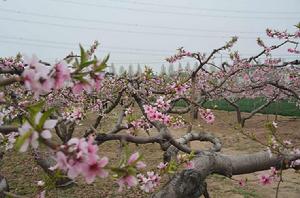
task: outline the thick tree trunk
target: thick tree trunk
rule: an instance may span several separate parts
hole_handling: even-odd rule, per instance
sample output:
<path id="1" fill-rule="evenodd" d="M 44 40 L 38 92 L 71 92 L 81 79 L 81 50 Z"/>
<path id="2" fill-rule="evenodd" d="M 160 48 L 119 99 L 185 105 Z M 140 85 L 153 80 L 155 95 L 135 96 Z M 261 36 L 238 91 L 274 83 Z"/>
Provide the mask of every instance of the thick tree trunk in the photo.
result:
<path id="1" fill-rule="evenodd" d="M 233 175 L 252 173 L 257 171 L 268 170 L 272 166 L 278 169 L 284 169 L 289 167 L 290 162 L 300 158 L 300 155 L 272 156 L 267 152 L 259 152 L 254 154 L 234 155 L 231 156 L 214 153 L 210 155 L 202 155 L 197 157 L 193 160 L 195 165 L 195 169 L 184 170 L 180 173 L 176 174 L 160 191 L 156 193 L 151 196 L 153 198 L 199 198 L 205 191 L 205 178 L 209 175 L 214 173 L 230 177 Z M 281 163 L 285 162 L 286 164 Z"/>

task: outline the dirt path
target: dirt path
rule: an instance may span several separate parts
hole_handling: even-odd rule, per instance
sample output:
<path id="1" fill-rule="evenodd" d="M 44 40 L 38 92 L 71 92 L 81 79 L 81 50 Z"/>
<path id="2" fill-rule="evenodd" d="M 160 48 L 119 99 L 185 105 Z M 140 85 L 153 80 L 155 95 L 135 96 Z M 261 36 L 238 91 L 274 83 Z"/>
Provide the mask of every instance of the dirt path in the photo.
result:
<path id="1" fill-rule="evenodd" d="M 26 195 L 29 197 L 36 191 L 35 183 L 39 180 L 45 179 L 40 168 L 36 166 L 29 154 L 18 155 L 6 154 L 1 167 L 1 173 L 5 175 L 9 180 L 12 191 L 20 195 Z M 233 113 L 219 111 L 215 113 L 216 115 L 216 122 L 212 125 L 207 125 L 200 121 L 195 128 L 211 132 L 220 138 L 223 143 L 223 148 L 222 153 L 230 154 L 247 153 L 263 149 L 259 144 L 248 139 L 234 129 L 235 118 Z M 148 196 L 137 189 L 131 189 L 122 194 L 117 193 L 118 187 L 113 179 L 98 179 L 93 184 L 89 185 L 85 184 L 79 179 L 75 187 L 67 189 L 49 189 L 46 197 L 57 198 L 71 198 L 118 197 L 146 197 Z M 211 197 L 222 198 L 222 197 L 239 198 L 247 197 L 262 198 L 271 198 L 275 197 L 276 183 L 269 186 L 261 186 L 256 182 L 249 182 L 246 187 L 241 188 L 237 186 L 237 182 L 217 175 L 211 175 L 207 181 Z M 281 185 L 279 197 L 288 198 L 300 198 L 300 174 L 295 174 L 293 170 L 284 171 L 284 181 Z M 280 135 L 295 142 L 300 143 L 300 120 L 279 116 L 278 122 Z M 162 161 L 162 153 L 159 149 L 159 145 L 144 145 L 140 146 L 130 145 L 131 151 L 138 150 L 142 153 L 149 168 L 155 167 L 158 163 Z M 265 138 L 266 131 L 263 124 L 267 121 L 267 116 L 263 115 L 259 115 L 246 122 L 245 130 L 254 132 L 261 139 Z M 117 142 L 110 142 L 102 145 L 100 148 L 101 153 L 107 156 L 111 159 L 110 163 L 117 162 L 120 155 L 120 150 Z M 247 178 L 249 181 L 257 179 L 260 172 L 256 173 L 239 176 L 235 176 L 234 179 Z M 192 143 L 192 148 L 204 148 L 210 145 L 207 143 L 196 143 Z M 185 130 L 172 130 L 173 134 L 178 137 L 185 133 Z M 77 130 L 80 131 L 85 128 L 90 121 L 88 120 Z M 111 126 L 111 121 L 104 124 L 104 129 Z M 269 120 L 273 120 L 274 116 L 269 116 Z"/>

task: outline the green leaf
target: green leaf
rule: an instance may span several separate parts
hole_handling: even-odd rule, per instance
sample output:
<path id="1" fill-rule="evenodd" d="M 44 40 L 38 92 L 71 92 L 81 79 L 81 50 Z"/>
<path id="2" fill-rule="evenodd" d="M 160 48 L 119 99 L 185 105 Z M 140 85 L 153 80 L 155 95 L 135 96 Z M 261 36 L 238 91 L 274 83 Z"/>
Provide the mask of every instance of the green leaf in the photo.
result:
<path id="1" fill-rule="evenodd" d="M 44 174 L 43 177 L 43 181 L 45 181 L 45 185 L 44 187 L 48 190 L 54 189 L 56 186 L 57 181 L 58 181 L 64 178 L 67 178 L 67 176 L 63 174 L 64 173 L 60 170 L 56 170 L 55 169 L 54 174 L 48 175 L 49 174 Z"/>
<path id="2" fill-rule="evenodd" d="M 130 165 L 127 169 L 128 173 L 131 175 L 135 175 L 137 171 L 136 168 L 135 168 L 131 166 Z"/>
<path id="3" fill-rule="evenodd" d="M 177 164 L 173 159 L 168 165 L 167 169 L 167 173 L 174 174 L 176 171 L 178 167 L 177 168 Z"/>
<path id="4" fill-rule="evenodd" d="M 89 82 L 85 79 L 84 79 L 83 75 L 77 75 L 73 77 L 75 79 L 81 82 L 81 83 L 85 83 L 89 84 Z"/>
<path id="5" fill-rule="evenodd" d="M 8 120 L 8 124 L 11 125 L 15 126 L 19 126 L 20 122 L 23 123 L 24 117 L 22 114 L 21 117 L 17 116 L 13 118 L 10 120 Z"/>
<path id="6" fill-rule="evenodd" d="M 297 27 L 299 30 L 300 28 L 300 22 L 296 25 L 294 26 Z"/>
<path id="7" fill-rule="evenodd" d="M 109 53 L 104 59 L 105 60 L 101 61 L 107 63 L 108 59 L 109 61 L 110 55 Z"/>
<path id="8" fill-rule="evenodd" d="M 127 174 L 127 171 L 125 169 L 116 167 L 112 167 L 111 170 L 111 171 L 115 172 L 118 176 L 123 176 Z"/>
<path id="9" fill-rule="evenodd" d="M 28 107 L 28 109 L 27 109 L 30 115 L 30 117 L 34 117 L 37 113 L 41 111 L 44 105 L 44 101 L 41 101 L 37 103 Z"/>
<path id="10" fill-rule="evenodd" d="M 109 59 L 110 55 L 107 55 L 104 59 L 100 64 L 101 65 L 96 66 L 95 70 L 93 71 L 95 72 L 99 72 L 104 70 L 107 66 L 107 64 L 106 64 Z"/>
<path id="11" fill-rule="evenodd" d="M 75 68 L 79 67 L 80 63 L 79 64 L 78 58 L 76 58 L 74 63 L 73 66 Z"/>
<path id="12" fill-rule="evenodd" d="M 85 51 L 81 44 L 79 45 L 80 47 L 80 65 L 85 62 L 87 61 L 87 56 Z"/>
<path id="13" fill-rule="evenodd" d="M 33 132 L 32 128 L 31 130 L 30 130 L 23 135 L 17 138 L 16 145 L 15 143 L 15 148 L 18 152 L 19 151 L 21 147 L 24 143 L 31 135 Z"/>
<path id="14" fill-rule="evenodd" d="M 137 160 L 135 161 L 137 162 L 143 159 L 142 153 L 141 155 L 139 152 L 139 156 Z"/>
<path id="15" fill-rule="evenodd" d="M 26 122 L 26 121 L 32 126 L 36 125 L 35 124 L 35 116 L 31 117 L 27 118 L 29 117 L 25 117 L 25 121 L 22 122 Z"/>
<path id="16" fill-rule="evenodd" d="M 80 67 L 79 65 L 80 69 L 82 69 L 89 66 L 93 64 L 95 64 L 95 60 L 93 60 L 89 61 L 81 62 Z"/>
<path id="17" fill-rule="evenodd" d="M 195 157 L 195 152 L 196 151 L 192 150 L 188 157 L 189 162 L 191 160 Z"/>
<path id="18" fill-rule="evenodd" d="M 54 111 L 54 108 L 50 108 L 50 109 L 43 113 L 42 117 L 41 117 L 37 127 L 38 130 L 41 130 L 42 129 L 45 122 L 50 116 Z"/>

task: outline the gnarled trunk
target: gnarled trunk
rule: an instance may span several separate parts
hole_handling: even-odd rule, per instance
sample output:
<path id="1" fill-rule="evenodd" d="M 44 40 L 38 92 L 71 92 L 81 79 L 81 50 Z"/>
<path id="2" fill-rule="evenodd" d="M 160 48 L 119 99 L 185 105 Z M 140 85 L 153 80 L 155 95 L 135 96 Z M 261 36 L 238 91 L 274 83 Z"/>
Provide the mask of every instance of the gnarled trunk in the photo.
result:
<path id="1" fill-rule="evenodd" d="M 229 177 L 233 175 L 246 174 L 269 169 L 272 166 L 278 169 L 282 169 L 289 168 L 290 162 L 300 158 L 300 154 L 296 155 L 274 156 L 276 155 L 270 156 L 269 152 L 259 152 L 254 154 L 234 155 L 230 156 L 216 153 L 212 153 L 209 155 L 202 155 L 198 156 L 193 160 L 195 165 L 195 169 L 184 170 L 180 173 L 176 174 L 160 191 L 156 193 L 151 196 L 153 198 L 198 198 L 205 193 L 205 180 L 207 176 L 214 173 L 223 175 Z"/>

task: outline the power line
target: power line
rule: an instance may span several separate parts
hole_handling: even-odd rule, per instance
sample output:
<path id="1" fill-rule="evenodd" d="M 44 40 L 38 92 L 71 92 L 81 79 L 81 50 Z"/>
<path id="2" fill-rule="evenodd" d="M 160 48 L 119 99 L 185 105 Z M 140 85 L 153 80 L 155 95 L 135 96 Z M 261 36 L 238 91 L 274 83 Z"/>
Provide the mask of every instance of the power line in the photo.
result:
<path id="1" fill-rule="evenodd" d="M 0 36 L 0 42 L 5 43 L 13 44 L 28 45 L 32 46 L 41 47 L 51 48 L 63 50 L 73 50 L 75 49 L 68 46 L 62 45 L 60 45 L 57 43 L 54 45 L 45 44 L 41 41 L 34 41 L 37 43 L 33 43 L 24 39 L 15 39 L 1 38 Z M 108 53 L 125 54 L 133 54 L 133 55 L 137 54 L 141 54 L 153 56 L 158 56 L 162 57 L 167 56 L 169 55 L 159 54 L 154 54 L 139 52 L 121 51 L 116 51 L 100 50 L 103 52 Z M 290 55 L 277 54 L 272 56 L 274 56 L 274 57 L 293 58 L 295 57 Z M 251 56 L 256 53 L 242 53 L 241 56 Z M 228 58 L 230 56 L 222 54 L 223 59 L 224 58 Z M 215 58 L 221 58 L 221 54 L 220 56 L 216 56 Z M 7 39 L 9 40 L 4 40 Z"/>
<path id="2" fill-rule="evenodd" d="M 70 47 L 69 46 L 56 44 L 54 45 L 45 44 L 34 41 L 37 43 L 33 43 L 29 41 L 24 41 L 16 39 L 12 39 L 4 40 L 7 38 L 0 38 L 1 39 L 0 42 L 5 43 L 18 44 L 22 45 L 26 45 L 38 47 L 42 47 L 58 49 L 62 50 L 62 49 L 66 50 L 70 50 L 71 51 L 75 49 Z M 114 51 L 106 50 L 102 50 L 101 48 L 101 52 L 110 53 L 121 54 L 140 55 L 155 56 L 160 57 L 169 56 L 169 54 L 157 54 L 142 52 L 134 52 L 118 50 L 112 50 Z"/>
<path id="3" fill-rule="evenodd" d="M 55 49 L 60 50 L 68 50 L 73 51 L 74 49 L 69 47 L 45 44 L 27 42 L 15 40 L 3 40 L 3 38 L 0 38 L 0 43 L 5 43 L 19 45 L 33 46 L 38 47 Z M 114 64 L 119 65 L 139 64 L 143 65 L 160 64 L 168 64 L 166 61 L 151 61 L 147 62 L 137 61 L 138 60 L 130 62 L 129 61 L 123 62 L 119 61 L 117 62 L 113 62 Z M 115 51 L 112 53 L 119 54 L 128 54 L 135 55 L 140 54 L 142 53 L 133 52 L 135 53 L 123 51 Z M 222 58 L 220 54 L 220 56 L 215 56 L 215 59 L 229 58 L 229 56 L 227 55 L 222 54 Z M 286 57 L 279 55 L 272 55 L 275 57 L 279 56 L 279 57 L 287 59 L 291 59 L 295 57 L 289 56 L 284 56 Z M 102 52 L 109 53 L 109 51 L 102 50 Z M 162 59 L 163 60 L 163 55 L 159 55 Z M 245 56 L 247 54 L 241 54 L 241 56 Z M 150 56 L 152 55 L 147 53 L 146 55 Z M 190 62 L 188 61 L 182 61 L 185 62 Z M 252 55 L 254 54 L 250 54 L 248 55 Z"/>
<path id="4" fill-rule="evenodd" d="M 29 41 L 46 43 L 53 44 L 63 45 L 76 46 L 78 45 L 78 43 L 74 43 L 62 41 L 48 40 L 28 38 L 14 36 L 10 36 L 0 35 L 0 38 L 9 39 L 14 39 L 24 41 Z M 152 52 L 163 53 L 161 52 L 168 53 L 173 53 L 176 51 L 168 50 L 162 50 L 152 49 L 134 48 L 121 47 L 109 46 L 105 46 L 104 49 L 109 49 L 126 50 L 137 51 Z M 91 44 L 85 43 L 80 43 L 86 46 L 88 46 Z"/>
<path id="5" fill-rule="evenodd" d="M 64 24 L 53 23 L 47 22 L 38 21 L 23 19 L 15 19 L 3 17 L 0 20 L 4 21 L 23 22 L 21 23 L 34 24 L 45 25 L 63 28 L 67 28 L 85 30 L 96 30 L 112 32 L 126 33 L 135 34 L 141 34 L 146 35 L 144 34 L 160 36 L 164 36 L 171 37 L 169 36 L 180 37 L 186 37 L 205 38 L 210 38 L 214 39 L 217 38 L 228 39 L 231 37 L 229 36 L 225 36 L 205 35 L 191 34 L 171 33 L 152 32 L 144 31 L 122 30 L 117 29 L 103 28 L 92 27 Z M 240 36 L 239 39 L 257 39 L 257 37 L 250 37 Z M 263 39 L 271 39 L 268 37 L 260 37 Z"/>
<path id="6" fill-rule="evenodd" d="M 0 35 L 0 38 L 5 39 L 12 40 L 16 40 L 30 42 L 35 42 L 44 44 L 44 43 L 52 45 L 61 45 L 66 47 L 67 46 L 77 46 L 79 43 L 70 42 L 51 40 L 40 39 L 30 38 L 20 37 L 14 36 L 10 36 Z M 159 53 L 163 52 L 168 53 L 172 53 L 170 54 L 153 54 L 156 55 L 171 55 L 175 53 L 176 53 L 176 51 L 166 50 L 147 49 L 141 48 L 136 48 L 116 47 L 111 47 L 107 46 L 109 47 L 99 47 L 102 49 L 106 49 L 108 52 L 108 49 L 127 50 L 126 52 L 133 51 L 139 51 L 137 52 L 145 51 L 141 53 L 147 52 L 154 52 Z M 276 56 L 289 57 L 294 57 L 293 55 L 279 54 L 274 55 Z M 240 55 L 245 56 L 251 56 L 256 53 L 255 52 L 251 53 L 247 52 L 249 53 L 243 53 Z M 81 43 L 82 45 L 86 46 L 90 46 L 90 44 L 86 43 Z M 229 54 L 226 55 L 229 57 Z M 72 48 L 67 48 L 70 49 Z"/>
<path id="7" fill-rule="evenodd" d="M 169 54 L 163 54 L 159 51 L 157 51 L 151 50 L 152 53 L 147 52 L 149 50 L 147 49 L 136 49 L 130 48 L 112 47 L 104 47 L 99 49 L 103 50 L 102 49 L 106 51 L 104 52 L 116 52 L 132 54 L 132 53 L 149 55 L 154 56 L 167 56 L 171 54 L 172 53 L 170 50 Z M 40 43 L 44 44 L 45 42 L 48 46 L 49 44 L 52 46 L 61 46 L 66 47 L 75 46 L 79 45 L 76 43 L 62 42 L 49 40 L 35 39 L 19 37 L 15 37 L 0 35 L 0 38 L 4 39 L 21 41 L 22 42 L 31 42 Z M 81 43 L 85 46 L 90 46 L 89 44 L 83 43 Z M 112 51 L 109 51 L 109 49 L 112 49 Z M 128 51 L 124 51 L 125 48 Z M 155 54 L 152 52 L 158 52 Z M 65 48 L 68 49 L 72 49 L 70 48 Z M 143 51 L 145 52 L 140 52 Z"/>
<path id="8" fill-rule="evenodd" d="M 0 38 L 4 39 L 15 40 L 31 42 L 43 43 L 59 45 L 66 46 L 77 46 L 78 44 L 79 43 L 61 41 L 51 40 L 40 39 L 30 38 L 20 37 L 14 36 L 10 36 L 0 35 Z M 102 49 L 107 49 L 105 50 L 112 49 L 123 50 L 136 51 L 140 52 L 143 51 L 142 53 L 147 52 L 152 52 L 161 53 L 159 54 L 154 54 L 157 55 L 171 55 L 177 52 L 174 49 L 173 51 L 169 50 L 159 50 L 153 49 L 135 48 L 116 47 L 112 47 L 106 46 L 108 47 L 99 47 Z M 288 55 L 288 56 L 284 54 L 276 54 L 276 56 L 293 57 L 292 55 Z M 241 55 L 247 56 L 251 56 L 256 53 L 244 53 Z M 80 43 L 85 46 L 90 46 L 90 44 L 86 43 Z M 169 54 L 160 54 L 163 52 L 167 53 Z"/>
<path id="9" fill-rule="evenodd" d="M 74 50 L 71 48 L 61 47 L 49 45 L 41 44 L 28 43 L 24 42 L 15 41 L 11 41 L 1 40 L 1 37 L 0 39 L 0 43 L 6 43 L 20 45 L 20 44 L 23 45 L 28 45 L 37 47 L 57 49 L 60 50 Z M 160 61 L 154 62 L 146 62 L 142 63 L 144 62 L 133 61 L 133 62 L 126 62 L 128 63 L 120 62 L 115 62 L 117 63 L 113 62 L 113 63 L 118 65 L 127 64 L 156 64 L 167 63 L 165 62 Z M 134 62 L 138 62 L 136 63 L 132 63 Z"/>
<path id="10" fill-rule="evenodd" d="M 129 64 L 134 65 L 139 65 L 137 64 L 143 65 L 158 64 L 164 64 L 168 62 L 164 61 L 166 62 L 161 61 L 153 62 L 144 62 L 135 61 L 131 62 L 110 62 L 113 63 L 115 65 L 131 65 Z"/>
<path id="11" fill-rule="evenodd" d="M 86 3 L 72 1 L 68 0 L 49 0 L 52 1 L 69 4 L 77 5 L 82 6 L 97 7 L 113 9 L 124 10 L 138 12 L 147 13 L 151 13 L 167 15 L 167 14 L 174 15 L 178 15 L 197 16 L 215 18 L 223 18 L 242 19 L 267 19 L 286 20 L 292 20 L 299 19 L 296 17 L 252 17 L 254 16 L 248 17 L 239 16 L 213 15 L 204 14 L 194 13 L 179 12 L 165 11 L 160 11 L 150 10 L 138 8 L 128 8 L 117 6 L 102 5 L 98 4 L 90 3 L 84 2 Z"/>
<path id="12" fill-rule="evenodd" d="M 207 8 L 203 8 L 188 6 L 180 5 L 173 5 L 167 4 L 169 5 L 163 4 L 151 3 L 147 2 L 133 1 L 114 0 L 112 1 L 123 3 L 133 4 L 140 5 L 146 5 L 162 7 L 170 8 L 183 9 L 195 10 L 204 11 L 224 12 L 227 13 L 247 13 L 254 14 L 252 13 L 265 14 L 299 14 L 299 12 L 283 11 L 266 11 L 248 10 L 235 10 L 227 9 L 229 10 L 223 9 Z"/>
<path id="13" fill-rule="evenodd" d="M 178 27 L 163 26 L 155 25 L 147 25 L 132 23 L 124 23 L 112 21 L 99 20 L 95 19 L 89 19 L 73 17 L 64 16 L 52 15 L 38 13 L 30 12 L 26 12 L 18 10 L 8 9 L 4 8 L 0 8 L 0 11 L 3 12 L 12 13 L 21 15 L 36 16 L 41 17 L 58 19 L 74 21 L 79 22 L 77 21 L 105 24 L 114 25 L 118 25 L 134 27 L 140 28 L 139 27 L 147 28 L 162 29 L 172 30 L 191 31 L 214 32 L 221 33 L 228 33 L 232 34 L 233 32 L 226 31 L 205 29 L 194 28 Z M 261 32 L 241 31 L 234 31 L 235 33 L 244 34 L 263 33 L 265 32 Z"/>
<path id="14" fill-rule="evenodd" d="M 19 45 L 26 45 L 45 48 L 48 48 L 60 50 L 68 50 L 73 51 L 74 49 L 67 47 L 62 46 L 58 46 L 43 44 L 39 44 L 26 42 L 18 41 L 14 41 L 8 40 L 10 41 L 4 40 L 3 41 L 1 37 L 0 39 L 0 43 L 5 43 Z M 134 61 L 132 62 L 126 62 L 128 63 L 120 62 L 113 63 L 115 64 L 154 64 L 167 63 L 162 61 L 150 62 L 144 62 Z M 125 52 L 121 51 L 122 52 L 115 52 L 118 54 L 134 54 L 130 52 Z M 105 52 L 109 52 L 107 51 L 102 51 Z M 138 63 L 133 63 L 136 62 Z M 147 55 L 149 55 L 148 53 Z"/>
<path id="15" fill-rule="evenodd" d="M 3 43 L 13 44 L 22 45 L 26 45 L 38 47 L 43 47 L 43 48 L 47 47 L 48 48 L 52 48 L 62 50 L 72 50 L 74 49 L 63 47 L 54 46 L 50 45 L 40 44 L 29 43 L 17 41 L 5 40 L 4 41 L 1 37 L 0 39 L 0 42 Z"/>

